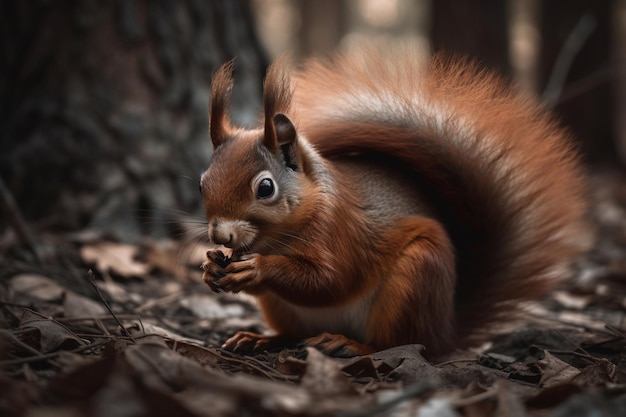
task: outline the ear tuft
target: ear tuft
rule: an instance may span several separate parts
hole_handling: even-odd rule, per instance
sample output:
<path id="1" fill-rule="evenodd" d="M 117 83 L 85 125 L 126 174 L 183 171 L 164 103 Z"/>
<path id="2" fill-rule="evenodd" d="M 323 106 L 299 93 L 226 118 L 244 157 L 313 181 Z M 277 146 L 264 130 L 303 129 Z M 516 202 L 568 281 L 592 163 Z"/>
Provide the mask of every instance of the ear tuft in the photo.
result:
<path id="1" fill-rule="evenodd" d="M 278 150 L 277 133 L 275 130 L 275 116 L 279 113 L 288 113 L 291 106 L 292 96 L 291 83 L 287 73 L 288 64 L 287 63 L 287 58 L 281 57 L 268 69 L 264 83 L 264 108 L 265 122 L 264 126 L 265 132 L 265 139 L 264 143 L 267 148 L 275 152 Z"/>
<path id="2" fill-rule="evenodd" d="M 209 115 L 209 132 L 214 149 L 223 144 L 231 134 L 232 129 L 227 112 L 229 107 L 230 100 L 230 96 L 233 86 L 233 80 L 232 75 L 235 64 L 234 58 L 221 66 L 215 73 L 212 78 L 211 89 L 211 95 Z"/>

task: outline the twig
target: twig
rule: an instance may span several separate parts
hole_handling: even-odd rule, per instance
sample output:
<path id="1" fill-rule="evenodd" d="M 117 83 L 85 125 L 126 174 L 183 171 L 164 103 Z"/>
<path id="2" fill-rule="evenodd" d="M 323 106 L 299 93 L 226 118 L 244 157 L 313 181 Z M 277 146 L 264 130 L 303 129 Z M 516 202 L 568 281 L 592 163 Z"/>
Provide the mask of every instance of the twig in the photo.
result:
<path id="1" fill-rule="evenodd" d="M 566 40 L 558 55 L 546 87 L 542 95 L 542 99 L 551 107 L 555 106 L 561 93 L 573 61 L 576 56 L 580 51 L 596 27 L 597 19 L 593 16 L 589 14 L 585 14 L 580 19 Z"/>
<path id="2" fill-rule="evenodd" d="M 556 355 L 570 355 L 578 357 L 589 360 L 589 361 L 594 363 L 601 362 L 603 358 L 597 358 L 585 352 L 582 353 L 574 351 L 558 350 L 548 349 L 544 349 L 547 351 L 551 354 Z"/>
<path id="3" fill-rule="evenodd" d="M 273 374 L 278 374 L 280 378 L 277 378 L 258 366 L 243 359 L 239 359 L 233 356 L 227 357 L 223 355 L 222 359 L 229 363 L 234 363 L 247 368 L 253 370 L 257 372 L 261 375 L 271 380 L 283 379 L 284 375 L 279 373 L 273 369 L 270 368 Z"/>
<path id="4" fill-rule="evenodd" d="M 276 380 L 280 380 L 290 376 L 288 376 L 281 373 L 269 365 L 251 356 L 243 356 L 243 359 L 237 358 L 235 353 L 227 351 L 228 350 L 218 348 L 217 351 L 219 351 L 221 356 L 218 356 L 222 359 L 240 364 L 245 365 L 259 371 L 263 368 L 270 372 L 279 376 L 280 377 L 272 377 L 268 375 L 264 374 L 268 378 Z"/>
<path id="5" fill-rule="evenodd" d="M 105 335 L 110 335 L 110 333 L 104 324 L 101 320 L 94 320 L 94 323 L 99 330 Z"/>
<path id="6" fill-rule="evenodd" d="M 10 191 L 6 186 L 1 177 L 0 180 L 0 203 L 6 213 L 8 218 L 10 219 L 15 230 L 22 241 L 28 245 L 38 264 L 43 264 L 40 247 L 37 244 L 33 234 L 20 212 L 14 199 Z"/>
<path id="7" fill-rule="evenodd" d="M 93 271 L 90 268 L 87 273 L 89 279 L 92 286 L 95 290 L 104 305 L 109 312 L 120 328 L 123 334 L 129 338 L 133 343 L 136 343 L 132 336 L 122 324 L 104 297 L 96 283 L 94 277 Z"/>

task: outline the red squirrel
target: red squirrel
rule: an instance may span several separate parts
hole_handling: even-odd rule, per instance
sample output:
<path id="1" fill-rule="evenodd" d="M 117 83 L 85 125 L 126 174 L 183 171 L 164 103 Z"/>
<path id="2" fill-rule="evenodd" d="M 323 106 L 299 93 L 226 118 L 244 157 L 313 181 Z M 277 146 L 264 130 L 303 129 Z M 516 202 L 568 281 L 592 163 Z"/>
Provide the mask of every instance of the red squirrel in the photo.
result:
<path id="1" fill-rule="evenodd" d="M 488 333 L 490 326 L 510 313 L 519 302 L 541 296 L 568 272 L 567 265 L 585 248 L 585 183 L 583 169 L 567 134 L 538 103 L 509 87 L 503 80 L 472 63 L 439 55 L 425 61 L 410 49 L 361 48 L 357 52 L 310 60 L 290 75 L 283 59 L 271 66 L 264 82 L 264 118 L 262 127 L 250 130 L 233 126 L 228 116 L 229 93 L 232 87 L 232 62 L 215 72 L 211 87 L 210 132 L 214 155 L 200 183 L 208 224 L 208 239 L 233 253 L 228 258 L 222 250 L 208 251 L 203 278 L 213 291 L 244 292 L 254 296 L 274 336 L 239 332 L 224 344 L 225 349 L 255 350 L 288 340 L 303 340 L 327 353 L 342 356 L 360 355 L 403 344 L 422 343 L 429 357 L 443 355 Z"/>

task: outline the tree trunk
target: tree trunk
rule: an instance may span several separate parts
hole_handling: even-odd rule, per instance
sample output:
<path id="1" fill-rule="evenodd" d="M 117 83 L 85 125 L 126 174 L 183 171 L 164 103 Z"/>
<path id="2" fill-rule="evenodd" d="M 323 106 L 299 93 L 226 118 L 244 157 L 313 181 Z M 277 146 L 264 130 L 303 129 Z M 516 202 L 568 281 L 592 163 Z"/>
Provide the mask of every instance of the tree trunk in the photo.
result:
<path id="1" fill-rule="evenodd" d="M 250 123 L 255 119 L 254 111 L 261 94 L 260 85 L 266 63 L 253 31 L 247 2 L 243 0 L 188 1 L 148 0 L 88 1 L 54 1 L 21 0 L 0 3 L 0 27 L 3 32 L 0 71 L 0 173 L 26 218 L 46 227 L 73 229 L 97 227 L 118 238 L 132 240 L 147 232 L 167 234 L 165 218 L 175 209 L 193 212 L 201 207 L 197 181 L 210 156 L 207 122 L 210 78 L 216 66 L 236 56 L 238 60 L 233 104 L 239 122 Z M 7 227 L 4 215 L 0 221 L 0 227 Z"/>
<path id="2" fill-rule="evenodd" d="M 484 0 L 478 1 L 460 0 L 438 0 L 432 2 L 433 23 L 432 40 L 434 51 L 442 51 L 463 56 L 468 56 L 491 68 L 506 74 L 510 73 L 511 69 L 509 64 L 507 14 L 507 2 L 499 0 Z"/>

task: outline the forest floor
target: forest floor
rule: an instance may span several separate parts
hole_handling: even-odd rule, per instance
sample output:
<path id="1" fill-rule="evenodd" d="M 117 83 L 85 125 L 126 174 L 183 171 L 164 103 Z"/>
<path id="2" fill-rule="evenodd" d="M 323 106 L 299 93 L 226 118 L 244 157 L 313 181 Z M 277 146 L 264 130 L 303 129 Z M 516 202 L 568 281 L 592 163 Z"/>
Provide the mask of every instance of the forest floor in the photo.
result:
<path id="1" fill-rule="evenodd" d="M 37 233 L 39 263 L 9 229 L 0 234 L 0 416 L 296 416 L 529 416 L 626 416 L 626 180 L 605 173 L 593 179 L 593 218 L 598 238 L 593 250 L 576 264 L 576 276 L 541 303 L 528 304 L 522 321 L 501 330 L 501 334 L 480 348 L 457 352 L 443 363 L 430 363 L 422 358 L 420 345 L 401 346 L 363 357 L 344 359 L 328 357 L 313 349 L 287 345 L 283 350 L 244 355 L 221 350 L 221 343 L 239 329 L 260 332 L 267 330 L 251 298 L 213 293 L 201 281 L 202 246 L 146 239 L 136 246 L 109 241 L 93 230 L 69 235 Z"/>

